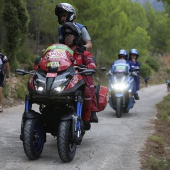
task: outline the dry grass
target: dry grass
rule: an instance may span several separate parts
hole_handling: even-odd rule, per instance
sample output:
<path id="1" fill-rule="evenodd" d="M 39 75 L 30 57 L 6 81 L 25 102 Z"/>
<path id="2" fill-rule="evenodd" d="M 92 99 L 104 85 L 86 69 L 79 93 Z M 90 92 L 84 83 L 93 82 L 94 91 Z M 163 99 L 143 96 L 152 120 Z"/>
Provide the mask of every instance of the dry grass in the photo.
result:
<path id="1" fill-rule="evenodd" d="M 145 143 L 145 147 L 141 153 L 141 162 L 142 166 L 141 169 L 148 170 L 170 170 L 170 114 L 169 107 L 164 107 L 168 105 L 169 105 L 170 97 L 170 95 L 167 95 L 162 102 L 157 105 L 158 115 L 157 113 L 158 120 L 157 118 L 154 122 L 155 126 L 155 133 L 147 139 L 147 142 Z"/>

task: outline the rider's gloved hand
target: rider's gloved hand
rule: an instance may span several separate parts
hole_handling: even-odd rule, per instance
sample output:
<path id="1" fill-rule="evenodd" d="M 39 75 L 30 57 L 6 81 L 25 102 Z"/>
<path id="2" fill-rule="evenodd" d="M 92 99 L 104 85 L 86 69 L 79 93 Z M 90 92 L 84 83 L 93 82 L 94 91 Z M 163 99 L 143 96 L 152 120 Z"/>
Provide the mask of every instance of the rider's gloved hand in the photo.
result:
<path id="1" fill-rule="evenodd" d="M 86 47 L 84 46 L 80 46 L 82 47 L 79 47 L 76 49 L 77 53 L 82 54 L 86 49 Z"/>
<path id="2" fill-rule="evenodd" d="M 137 73 L 133 71 L 132 74 L 133 76 L 137 76 Z"/>
<path id="3" fill-rule="evenodd" d="M 89 63 L 90 64 L 86 65 L 86 68 L 92 69 L 96 69 L 96 65 L 93 63 Z"/>

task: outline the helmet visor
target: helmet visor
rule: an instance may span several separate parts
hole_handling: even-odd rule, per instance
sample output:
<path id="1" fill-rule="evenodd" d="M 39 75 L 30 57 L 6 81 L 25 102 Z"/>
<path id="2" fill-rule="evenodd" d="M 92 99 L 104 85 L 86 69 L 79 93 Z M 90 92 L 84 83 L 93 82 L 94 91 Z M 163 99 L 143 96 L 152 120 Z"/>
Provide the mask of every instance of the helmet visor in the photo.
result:
<path id="1" fill-rule="evenodd" d="M 69 13 L 67 12 L 61 12 L 59 15 L 60 18 L 64 17 L 68 17 Z"/>
<path id="2" fill-rule="evenodd" d="M 126 56 L 124 55 L 119 55 L 119 59 L 125 59 Z"/>

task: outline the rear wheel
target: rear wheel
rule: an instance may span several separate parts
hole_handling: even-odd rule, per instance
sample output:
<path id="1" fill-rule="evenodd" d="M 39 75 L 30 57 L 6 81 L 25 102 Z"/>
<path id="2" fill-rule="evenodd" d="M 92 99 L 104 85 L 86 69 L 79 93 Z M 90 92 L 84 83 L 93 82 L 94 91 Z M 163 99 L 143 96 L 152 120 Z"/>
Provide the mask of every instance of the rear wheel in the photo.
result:
<path id="1" fill-rule="evenodd" d="M 23 132 L 23 145 L 25 153 L 27 156 L 29 158 L 33 160 L 39 158 L 42 152 L 45 141 L 45 132 L 43 124 L 41 120 L 37 119 L 29 119 L 25 121 Z"/>
<path id="2" fill-rule="evenodd" d="M 116 114 L 117 118 L 118 118 L 122 117 L 123 108 L 122 107 L 122 98 L 116 98 Z"/>
<path id="3" fill-rule="evenodd" d="M 71 120 L 67 121 L 61 121 L 60 125 L 59 126 L 57 139 L 57 143 L 59 155 L 62 161 L 64 162 L 68 162 L 72 161 L 75 155 L 76 150 L 77 146 L 72 139 L 72 131 Z"/>

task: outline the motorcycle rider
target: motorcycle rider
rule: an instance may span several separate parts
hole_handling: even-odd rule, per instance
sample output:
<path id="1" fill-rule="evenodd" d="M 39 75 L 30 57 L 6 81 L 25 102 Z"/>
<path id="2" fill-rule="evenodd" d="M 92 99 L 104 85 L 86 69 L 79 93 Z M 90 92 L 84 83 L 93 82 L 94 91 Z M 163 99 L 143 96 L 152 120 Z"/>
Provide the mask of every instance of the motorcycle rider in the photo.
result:
<path id="1" fill-rule="evenodd" d="M 118 59 L 122 59 L 126 60 L 126 61 L 130 66 L 130 70 L 128 71 L 133 71 L 134 70 L 133 67 L 133 63 L 132 62 L 128 60 L 128 52 L 126 50 L 122 49 L 120 51 L 119 49 L 118 55 Z M 111 67 L 110 72 L 113 72 L 112 68 Z M 113 61 L 112 66 L 114 63 Z"/>
<path id="2" fill-rule="evenodd" d="M 76 19 L 76 11 L 73 6 L 68 3 L 59 3 L 58 5 L 57 3 L 55 10 L 55 14 L 58 18 L 58 22 L 61 26 L 58 29 L 59 39 L 59 43 L 64 43 L 63 35 L 62 32 L 62 28 L 65 22 L 70 22 L 75 24 L 81 31 L 82 40 L 84 44 L 77 49 L 78 52 L 83 53 L 83 51 L 87 49 L 88 51 L 91 47 L 92 48 L 91 38 L 85 26 L 79 23 L 73 21 Z"/>
<path id="3" fill-rule="evenodd" d="M 62 28 L 65 22 L 69 22 L 74 23 L 80 30 L 82 39 L 81 37 L 81 40 L 83 42 L 78 42 L 80 43 L 78 48 L 75 50 L 79 53 L 83 53 L 85 49 L 86 50 L 90 50 L 88 49 L 92 48 L 91 38 L 85 26 L 79 23 L 73 21 L 76 19 L 76 11 L 73 6 L 68 3 L 59 3 L 58 5 L 57 3 L 55 10 L 55 14 L 58 18 L 58 22 L 61 26 L 58 29 L 59 39 L 59 43 L 64 43 L 63 35 L 62 32 Z M 91 122 L 95 122 L 98 123 L 98 118 L 95 111 L 91 110 Z M 96 65 L 95 58 L 96 57 L 92 57 Z M 95 98 L 95 97 L 96 96 L 92 97 Z M 93 100 L 95 100 L 94 98 Z"/>
<path id="4" fill-rule="evenodd" d="M 137 60 L 139 56 L 139 53 L 137 49 L 131 49 L 129 53 L 129 60 L 133 62 L 135 70 L 136 69 L 140 69 L 140 62 L 138 61 Z M 139 96 L 137 92 L 140 88 L 140 80 L 139 71 L 137 71 L 137 75 L 135 76 L 134 77 L 135 82 L 136 86 L 136 93 L 134 94 L 135 100 L 139 100 Z"/>
<path id="5" fill-rule="evenodd" d="M 96 69 L 96 66 L 92 58 L 92 54 L 88 51 L 86 50 L 82 53 L 78 53 L 76 49 L 79 48 L 78 44 L 80 44 L 81 38 L 80 31 L 78 30 L 79 28 L 75 26 L 76 25 L 70 22 L 66 22 L 63 26 L 62 28 L 62 32 L 64 40 L 64 44 L 70 47 L 74 52 L 73 56 L 74 60 L 73 65 L 76 66 L 80 66 L 84 65 L 86 68 L 95 69 Z M 84 126 L 85 130 L 90 130 L 91 126 L 90 122 L 91 118 L 91 111 L 98 111 L 97 104 L 97 100 L 93 98 L 95 95 L 95 90 L 93 78 L 92 76 L 83 76 L 84 79 L 86 83 L 84 94 L 83 109 L 83 116 Z"/>

